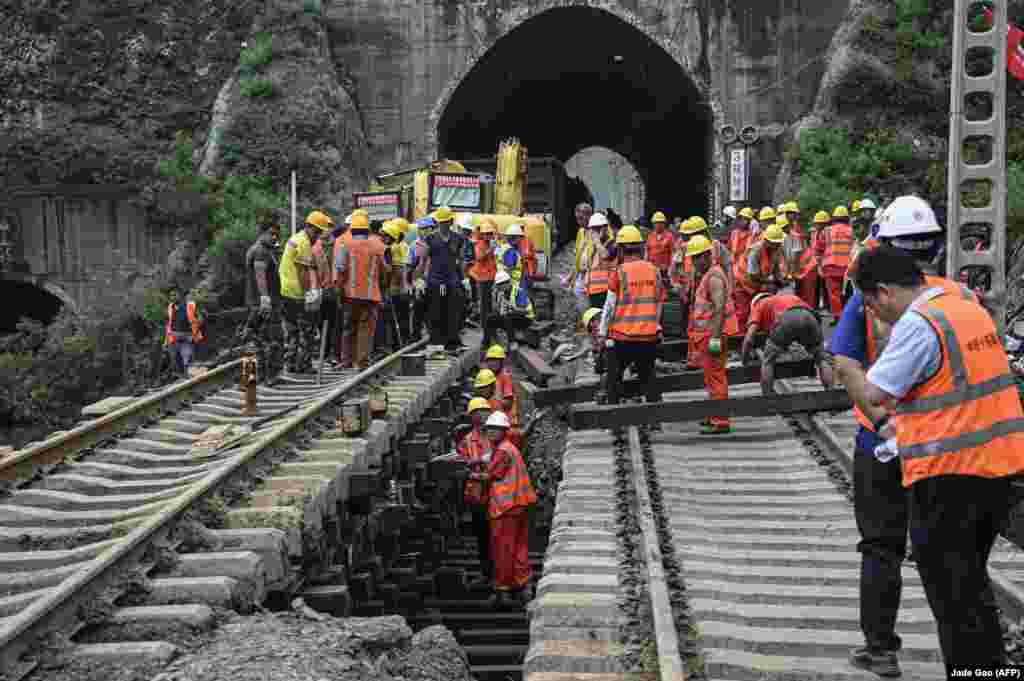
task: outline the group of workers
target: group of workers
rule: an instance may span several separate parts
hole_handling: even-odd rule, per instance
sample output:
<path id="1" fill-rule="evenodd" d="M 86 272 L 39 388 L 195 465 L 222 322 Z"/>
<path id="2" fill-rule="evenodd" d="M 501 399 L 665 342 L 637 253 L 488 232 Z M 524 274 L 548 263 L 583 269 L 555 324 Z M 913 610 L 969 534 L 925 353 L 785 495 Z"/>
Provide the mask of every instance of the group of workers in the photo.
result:
<path id="1" fill-rule="evenodd" d="M 397 349 L 407 342 L 419 340 L 426 325 L 431 345 L 450 353 L 465 349 L 460 338 L 471 308 L 475 309 L 488 345 L 499 329 L 514 343 L 514 333 L 530 325 L 535 316 L 528 286 L 537 269 L 537 255 L 521 224 L 511 224 L 501 234 L 495 221 L 486 217 L 477 225 L 467 220 L 455 230 L 455 213 L 445 206 L 412 224 L 401 217 L 373 224 L 366 210 L 355 209 L 340 226 L 324 211 L 313 210 L 305 218 L 303 228 L 288 239 L 281 253 L 279 222 L 269 215 L 260 223 L 260 236 L 246 254 L 247 302 L 251 309 L 243 335 L 246 342 L 263 345 L 273 312 L 278 309 L 283 329 L 285 369 L 293 373 L 311 373 L 318 334 L 327 360 L 341 368 L 367 368 L 375 351 L 386 343 Z M 182 323 L 169 311 L 169 326 Z"/>
<path id="2" fill-rule="evenodd" d="M 748 359 L 758 332 L 769 333 L 762 358 L 762 388 L 770 394 L 774 359 L 794 341 L 814 355 L 823 384 L 842 383 L 854 402 L 860 427 L 855 442 L 854 469 L 855 513 L 861 540 L 861 626 L 866 644 L 851 652 L 851 664 L 884 677 L 899 676 L 897 620 L 909 532 L 913 556 L 938 628 L 940 646 L 946 666 L 999 666 L 1005 662 L 1001 625 L 986 567 L 991 550 L 1020 496 L 1014 481 L 1024 473 L 1024 410 L 997 327 L 976 292 L 963 283 L 940 277 L 946 239 L 931 207 L 917 196 L 902 196 L 891 202 L 876 220 L 873 202 L 815 215 L 816 232 L 804 233 L 796 203 L 760 210 L 756 226 L 752 209 L 726 210 L 733 223 L 727 243 L 712 239 L 702 217 L 682 221 L 678 236 L 667 232 L 665 215 L 654 214 L 654 230 L 646 239 L 631 225 L 611 236 L 603 217 L 580 205 L 574 286 L 596 354 L 607 353 L 608 401 L 618 402 L 623 366 L 632 361 L 641 380 L 650 385 L 647 401 L 661 400 L 651 379 L 666 291 L 676 292 L 688 310 L 689 363 L 704 370 L 706 385 L 714 400 L 728 397 L 725 363 L 727 337 L 744 335 L 740 357 Z M 826 352 L 818 312 L 819 280 L 823 280 L 836 327 Z M 703 433 L 729 432 L 726 416 L 702 423 Z"/>

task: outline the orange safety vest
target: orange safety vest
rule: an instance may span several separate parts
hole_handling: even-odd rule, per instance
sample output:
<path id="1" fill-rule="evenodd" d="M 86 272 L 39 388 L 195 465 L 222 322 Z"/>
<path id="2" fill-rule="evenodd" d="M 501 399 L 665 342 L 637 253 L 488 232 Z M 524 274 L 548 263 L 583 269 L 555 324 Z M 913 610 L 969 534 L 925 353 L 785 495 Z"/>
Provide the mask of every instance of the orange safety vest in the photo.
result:
<path id="1" fill-rule="evenodd" d="M 897 444 L 903 464 L 903 486 L 908 487 L 920 480 L 943 475 L 967 475 L 988 478 L 1004 477 L 1024 471 L 1024 416 L 1014 377 L 995 324 L 985 309 L 958 296 L 945 293 L 912 308 L 912 312 L 923 316 L 935 330 L 942 348 L 942 363 L 935 375 L 914 388 L 895 405 Z"/>
<path id="2" fill-rule="evenodd" d="M 870 368 L 885 349 L 891 330 L 891 325 L 879 319 L 872 310 L 865 305 L 864 309 L 866 325 L 866 346 L 865 369 Z M 978 302 L 977 296 L 966 287 L 948 279 L 930 275 L 926 275 L 925 280 L 928 287 L 941 287 L 949 294 L 973 302 Z M 857 421 L 868 430 L 875 432 L 874 423 L 855 405 L 854 410 Z M 876 241 L 872 249 L 880 244 Z"/>
<path id="3" fill-rule="evenodd" d="M 747 250 L 750 244 L 751 233 L 749 228 L 746 230 L 734 230 L 730 235 L 729 246 L 733 259 L 732 267 L 733 271 L 733 281 L 741 281 L 746 267 L 746 258 Z"/>
<path id="4" fill-rule="evenodd" d="M 325 253 L 323 238 L 319 238 L 312 248 L 312 252 L 314 265 L 314 288 L 329 289 L 334 288 L 336 284 L 333 275 L 334 267 L 329 254 Z"/>
<path id="5" fill-rule="evenodd" d="M 713 265 L 703 277 L 697 290 L 690 312 L 688 331 L 689 342 L 692 344 L 711 336 L 715 307 L 710 295 L 710 280 L 716 277 L 721 278 L 725 291 L 725 305 L 723 325 L 723 336 L 738 336 L 740 331 L 733 300 L 731 287 L 727 276 L 721 266 Z"/>
<path id="6" fill-rule="evenodd" d="M 205 339 L 201 327 L 201 322 L 198 318 L 196 304 L 192 301 L 188 301 L 186 309 L 187 317 L 191 326 L 193 344 L 201 342 Z M 175 344 L 176 339 L 172 331 L 173 321 L 177 308 L 177 303 L 170 303 L 167 309 L 167 321 L 165 329 L 165 340 L 168 345 Z"/>
<path id="7" fill-rule="evenodd" d="M 607 332 L 610 338 L 629 342 L 648 342 L 657 340 L 659 328 L 659 309 L 663 299 L 663 292 L 659 271 L 652 263 L 642 260 L 636 260 L 622 264 L 618 271 L 619 288 L 616 295 L 616 303 L 614 315 Z"/>
<path id="8" fill-rule="evenodd" d="M 752 294 L 768 291 L 767 285 L 754 280 L 755 275 L 766 279 L 770 278 L 773 272 L 782 273 L 784 257 L 781 245 L 776 251 L 774 256 L 770 255 L 766 246 L 766 242 L 762 239 L 751 245 L 745 256 L 746 265 L 743 269 L 743 275 L 739 282 L 744 289 Z M 755 262 L 757 269 L 756 273 L 751 271 L 751 266 Z"/>
<path id="9" fill-rule="evenodd" d="M 692 257 L 684 255 L 682 261 L 675 263 L 672 271 L 671 280 L 673 284 L 683 289 L 683 295 L 688 297 L 693 287 L 693 276 L 694 266 Z M 726 269 L 726 265 L 729 261 L 729 254 L 726 246 L 716 240 L 712 240 L 712 265 L 721 265 L 730 281 L 730 287 L 732 283 L 731 277 L 732 271 L 731 266 Z M 684 254 L 686 246 L 684 243 L 681 247 Z"/>
<path id="10" fill-rule="evenodd" d="M 489 463 L 489 456 L 491 449 L 490 444 L 479 430 L 473 429 L 460 441 L 456 449 L 457 454 L 470 465 L 471 469 L 476 469 Z M 485 482 L 478 480 L 467 480 L 464 487 L 464 500 L 471 505 L 481 505 L 487 502 L 487 490 Z"/>
<path id="11" fill-rule="evenodd" d="M 503 369 L 497 376 L 496 393 L 499 403 L 502 403 L 506 395 L 511 394 L 513 405 L 510 413 L 505 414 L 509 417 L 512 426 L 517 427 L 520 425 L 518 396 L 511 373 L 507 369 Z M 500 409 L 505 412 L 503 404 Z"/>
<path id="12" fill-rule="evenodd" d="M 613 263 L 611 259 L 601 257 L 595 245 L 587 278 L 586 289 L 587 295 L 597 295 L 607 292 L 610 275 L 613 267 Z"/>
<path id="13" fill-rule="evenodd" d="M 497 249 L 497 244 L 493 239 L 489 240 L 482 237 L 477 239 L 474 245 L 474 250 L 475 260 L 469 271 L 469 276 L 480 282 L 494 282 L 497 271 L 496 255 Z M 490 246 L 490 254 L 485 256 L 484 252 Z"/>
<path id="14" fill-rule="evenodd" d="M 348 264 L 342 291 L 345 298 L 362 301 L 381 302 L 380 277 L 384 262 L 385 245 L 378 239 L 371 236 L 365 239 L 357 239 L 349 237 L 346 245 L 348 250 Z"/>
<path id="15" fill-rule="evenodd" d="M 854 237 L 851 225 L 847 223 L 837 223 L 828 227 L 824 232 L 824 256 L 821 264 L 823 268 L 841 269 L 845 272 L 851 262 L 851 255 L 854 243 Z"/>
<path id="16" fill-rule="evenodd" d="M 533 279 L 536 277 L 537 265 L 537 258 L 535 249 L 529 237 L 523 237 L 518 244 L 518 250 L 523 259 L 524 265 L 524 271 L 528 279 Z"/>
<path id="17" fill-rule="evenodd" d="M 810 239 L 804 234 L 802 229 L 798 227 L 792 227 L 787 235 L 798 242 L 801 248 L 800 256 L 795 264 L 794 271 L 790 274 L 796 279 L 804 279 L 815 271 L 817 267 L 817 258 Z"/>
<path id="18" fill-rule="evenodd" d="M 660 270 L 668 270 L 671 265 L 674 241 L 672 234 L 668 229 L 659 234 L 658 230 L 653 230 L 648 236 L 646 244 L 646 259 L 653 264 Z"/>
<path id="19" fill-rule="evenodd" d="M 488 502 L 488 516 L 493 519 L 518 508 L 526 508 L 537 503 L 537 497 L 530 480 L 527 468 L 518 449 L 506 439 L 497 446 L 491 461 L 492 470 L 498 463 L 504 463 L 500 460 L 507 457 L 510 461 L 502 477 L 490 480 L 490 494 Z"/>

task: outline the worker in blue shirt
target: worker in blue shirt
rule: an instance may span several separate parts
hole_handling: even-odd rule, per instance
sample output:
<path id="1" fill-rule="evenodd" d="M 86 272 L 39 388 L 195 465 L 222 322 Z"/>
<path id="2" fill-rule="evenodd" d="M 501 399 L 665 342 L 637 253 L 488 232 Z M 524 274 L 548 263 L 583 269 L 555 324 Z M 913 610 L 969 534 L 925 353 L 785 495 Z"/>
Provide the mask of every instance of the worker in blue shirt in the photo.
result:
<path id="1" fill-rule="evenodd" d="M 878 434 L 870 416 L 858 411 L 859 428 L 855 440 L 854 467 L 854 503 L 856 520 L 861 539 L 857 548 L 862 555 L 860 585 L 860 623 L 867 645 L 852 652 L 851 664 L 883 676 L 900 676 L 897 654 L 903 644 L 895 629 L 902 588 L 901 566 L 906 554 L 908 527 L 908 497 L 902 482 L 902 468 L 898 456 Z M 930 206 L 919 197 L 905 196 L 895 200 L 877 220 L 877 241 L 913 256 L 928 275 L 929 285 L 948 287 L 957 285 L 934 275 L 945 238 Z M 875 315 L 866 313 L 862 292 L 855 291 L 844 307 L 828 348 L 834 356 L 848 358 L 868 367 L 880 356 L 889 339 L 891 327 Z M 908 371 L 911 364 L 935 362 L 926 352 L 906 359 Z"/>

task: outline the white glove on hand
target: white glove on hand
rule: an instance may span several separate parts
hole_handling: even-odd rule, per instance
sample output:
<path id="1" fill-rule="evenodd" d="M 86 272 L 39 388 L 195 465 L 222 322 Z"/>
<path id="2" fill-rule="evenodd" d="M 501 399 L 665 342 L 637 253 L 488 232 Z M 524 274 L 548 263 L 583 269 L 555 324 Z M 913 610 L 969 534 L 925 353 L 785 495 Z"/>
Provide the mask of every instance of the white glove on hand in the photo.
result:
<path id="1" fill-rule="evenodd" d="M 426 290 L 426 285 L 425 280 L 421 278 L 422 279 L 417 279 L 414 283 L 414 289 L 417 295 L 423 295 Z"/>
<path id="2" fill-rule="evenodd" d="M 260 297 L 260 301 L 259 308 L 261 312 L 270 312 L 271 308 L 271 300 L 270 296 L 264 295 Z"/>
<path id="3" fill-rule="evenodd" d="M 306 306 L 307 311 L 318 311 L 320 308 L 322 293 L 321 289 L 312 289 L 306 293 Z"/>
<path id="4" fill-rule="evenodd" d="M 874 455 L 877 460 L 882 463 L 887 463 L 898 457 L 898 448 L 896 438 L 891 438 L 886 440 L 875 448 Z"/>
<path id="5" fill-rule="evenodd" d="M 472 290 L 471 286 L 470 281 L 468 278 L 464 278 L 463 281 L 463 287 L 467 295 L 471 294 Z"/>

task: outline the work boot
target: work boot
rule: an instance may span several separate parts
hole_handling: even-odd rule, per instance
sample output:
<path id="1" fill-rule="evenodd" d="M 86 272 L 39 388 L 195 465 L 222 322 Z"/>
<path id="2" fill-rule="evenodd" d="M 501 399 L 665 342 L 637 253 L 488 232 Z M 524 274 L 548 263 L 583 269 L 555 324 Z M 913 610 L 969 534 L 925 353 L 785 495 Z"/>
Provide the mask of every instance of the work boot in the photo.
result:
<path id="1" fill-rule="evenodd" d="M 732 430 L 730 425 L 720 425 L 709 423 L 702 427 L 700 432 L 704 435 L 715 435 L 731 433 Z"/>
<path id="2" fill-rule="evenodd" d="M 896 654 L 889 651 L 874 650 L 866 646 L 854 650 L 849 660 L 853 666 L 872 672 L 883 677 L 901 677 L 901 671 Z"/>

